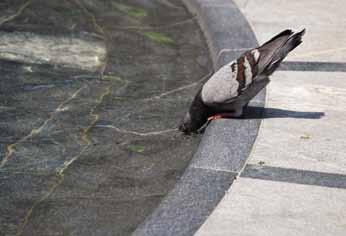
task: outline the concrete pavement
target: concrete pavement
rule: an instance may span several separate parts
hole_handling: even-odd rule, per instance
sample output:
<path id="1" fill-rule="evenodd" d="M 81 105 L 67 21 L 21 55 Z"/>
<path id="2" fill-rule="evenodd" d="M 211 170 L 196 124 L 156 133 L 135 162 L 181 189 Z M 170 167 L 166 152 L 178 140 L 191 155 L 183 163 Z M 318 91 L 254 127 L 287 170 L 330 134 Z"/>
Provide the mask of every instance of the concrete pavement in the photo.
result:
<path id="1" fill-rule="evenodd" d="M 272 77 L 272 81 L 268 87 L 265 112 L 260 131 L 250 157 L 241 175 L 233 184 L 210 216 L 195 235 L 235 235 L 239 236 L 276 235 L 346 235 L 346 161 L 345 157 L 346 143 L 346 75 L 345 71 L 346 63 L 346 31 L 345 2 L 336 0 L 328 1 L 315 1 L 311 0 L 289 1 L 267 0 L 269 1 L 252 0 L 244 1 L 235 1 L 251 25 L 260 43 L 262 43 L 283 29 L 290 28 L 297 30 L 307 27 L 307 32 L 302 45 L 287 58 L 284 71 L 277 72 Z M 337 71 L 329 70 L 327 67 L 338 64 Z"/>

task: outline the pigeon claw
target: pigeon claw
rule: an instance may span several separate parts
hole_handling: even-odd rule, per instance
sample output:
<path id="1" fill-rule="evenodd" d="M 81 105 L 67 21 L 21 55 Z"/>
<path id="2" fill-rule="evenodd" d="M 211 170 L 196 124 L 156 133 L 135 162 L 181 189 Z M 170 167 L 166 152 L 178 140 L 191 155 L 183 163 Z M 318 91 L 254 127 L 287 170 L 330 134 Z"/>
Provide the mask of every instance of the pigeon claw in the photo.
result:
<path id="1" fill-rule="evenodd" d="M 218 115 L 214 115 L 208 118 L 208 121 L 217 120 L 217 119 L 221 119 L 224 117 L 220 114 L 216 114 Z"/>
<path id="2" fill-rule="evenodd" d="M 232 112 L 222 113 L 221 113 L 214 115 L 208 118 L 208 122 L 209 121 L 225 118 L 227 119 L 228 118 L 237 118 L 242 117 L 243 111 L 243 109 L 238 109 Z"/>

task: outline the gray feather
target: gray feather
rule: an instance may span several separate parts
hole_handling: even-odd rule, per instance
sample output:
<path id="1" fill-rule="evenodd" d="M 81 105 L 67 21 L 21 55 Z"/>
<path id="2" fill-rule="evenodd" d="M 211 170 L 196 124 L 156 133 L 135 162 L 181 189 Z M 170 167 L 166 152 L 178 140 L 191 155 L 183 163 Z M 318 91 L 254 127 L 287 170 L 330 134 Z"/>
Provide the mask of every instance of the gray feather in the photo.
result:
<path id="1" fill-rule="evenodd" d="M 250 88 L 255 81 L 270 75 L 272 74 L 286 56 L 291 51 L 301 43 L 301 38 L 305 32 L 304 30 L 296 34 L 290 30 L 285 30 L 261 46 L 252 50 L 245 52 L 241 57 L 236 60 L 231 62 L 223 67 L 212 76 L 204 85 L 201 92 L 201 96 L 204 103 L 209 106 L 214 107 L 220 106 L 220 104 L 227 103 L 231 103 L 237 100 L 240 95 L 249 88 Z M 231 65 L 236 65 L 237 70 L 232 70 Z M 238 72 L 242 70 L 242 74 Z"/>
<path id="2" fill-rule="evenodd" d="M 237 69 L 232 69 L 232 65 L 236 65 L 236 61 L 232 61 L 232 62 L 226 65 L 216 72 L 204 85 L 202 89 L 201 95 L 202 99 L 205 104 L 210 105 L 217 103 L 221 103 L 231 98 L 238 96 L 238 91 L 239 83 L 236 78 L 237 76 Z"/>
<path id="3" fill-rule="evenodd" d="M 193 101 L 189 110 L 179 126 L 179 129 L 185 133 L 195 132 L 206 122 L 209 117 L 218 113 L 230 113 L 232 117 L 242 115 L 243 107 L 247 105 L 250 100 L 266 86 L 269 82 L 268 76 L 272 74 L 286 56 L 291 51 L 301 43 L 305 30 L 295 33 L 290 30 L 285 30 L 261 46 L 246 52 L 236 60 L 224 66 L 209 79 L 198 92 Z"/>

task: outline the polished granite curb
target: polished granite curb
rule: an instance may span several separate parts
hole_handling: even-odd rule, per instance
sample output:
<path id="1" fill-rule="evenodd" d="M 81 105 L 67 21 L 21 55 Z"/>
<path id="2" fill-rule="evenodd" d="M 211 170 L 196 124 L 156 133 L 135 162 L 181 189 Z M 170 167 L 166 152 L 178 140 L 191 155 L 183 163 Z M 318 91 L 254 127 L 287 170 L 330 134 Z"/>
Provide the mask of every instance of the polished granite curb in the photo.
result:
<path id="1" fill-rule="evenodd" d="M 211 123 L 207 128 L 197 151 L 182 177 L 175 187 L 166 197 L 158 207 L 134 233 L 134 235 L 193 235 L 208 217 L 242 170 L 250 153 L 258 133 L 261 119 L 229 119 L 227 120 L 218 120 Z M 189 11 L 196 15 L 208 44 L 215 70 L 219 69 L 223 65 L 236 58 L 249 48 L 257 46 L 257 41 L 247 21 L 233 1 L 229 0 L 183 0 Z M 265 99 L 265 92 L 264 90 L 253 99 L 249 106 L 264 107 Z M 262 109 L 257 109 L 257 117 L 261 117 Z"/>

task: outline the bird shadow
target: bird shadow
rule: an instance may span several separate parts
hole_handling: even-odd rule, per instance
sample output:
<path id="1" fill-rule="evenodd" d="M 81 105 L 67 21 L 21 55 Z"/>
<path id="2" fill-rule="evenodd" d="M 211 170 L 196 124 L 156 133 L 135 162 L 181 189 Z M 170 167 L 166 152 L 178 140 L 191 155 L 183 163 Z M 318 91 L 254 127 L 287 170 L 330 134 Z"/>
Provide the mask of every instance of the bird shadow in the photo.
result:
<path id="1" fill-rule="evenodd" d="M 244 113 L 243 114 L 242 119 L 257 119 L 278 118 L 286 118 L 307 119 L 318 119 L 322 118 L 325 114 L 324 112 L 315 112 L 295 111 L 282 109 L 274 108 L 257 107 L 253 106 L 248 106 L 248 107 L 244 109 Z"/>
<path id="2" fill-rule="evenodd" d="M 249 106 L 245 108 L 244 107 L 243 113 L 241 117 L 233 118 L 231 119 L 242 119 L 246 120 L 253 119 L 258 119 L 279 118 L 286 118 L 307 119 L 321 119 L 326 114 L 323 112 L 310 112 L 296 111 L 274 108 L 269 108 L 261 107 Z M 198 133 L 204 133 L 207 127 L 211 121 L 207 121 L 198 131 Z"/>

